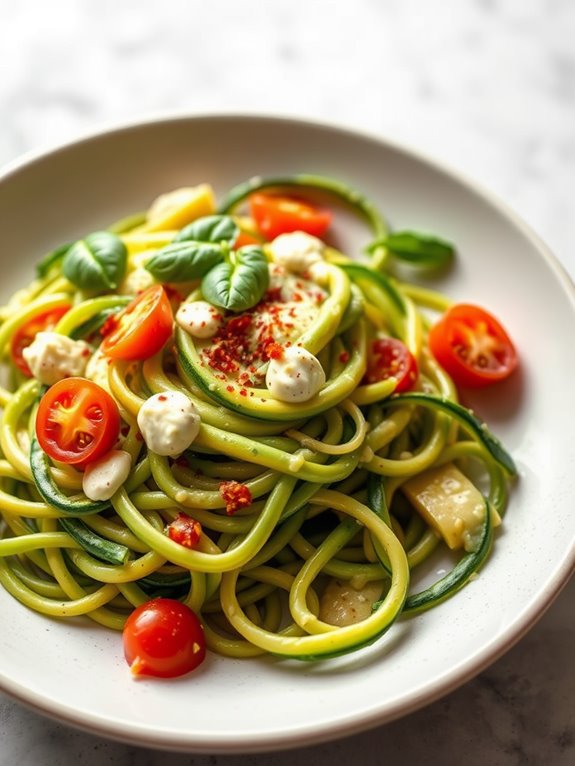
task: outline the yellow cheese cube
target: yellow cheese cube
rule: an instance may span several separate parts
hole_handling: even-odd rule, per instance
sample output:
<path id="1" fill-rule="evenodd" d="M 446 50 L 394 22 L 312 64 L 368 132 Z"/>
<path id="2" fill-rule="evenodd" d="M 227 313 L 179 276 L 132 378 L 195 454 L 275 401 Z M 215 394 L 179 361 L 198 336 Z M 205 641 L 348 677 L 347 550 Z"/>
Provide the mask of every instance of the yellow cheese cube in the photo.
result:
<path id="1" fill-rule="evenodd" d="M 157 232 L 174 229 L 179 229 L 201 217 L 214 214 L 216 210 L 216 202 L 212 187 L 208 184 L 202 184 L 195 187 L 184 187 L 159 196 L 152 204 L 147 213 L 147 220 L 143 225 L 134 229 L 132 233 Z"/>
<path id="2" fill-rule="evenodd" d="M 468 551 L 474 550 L 483 526 L 485 515 L 485 500 L 482 494 L 464 474 L 452 462 L 441 466 L 432 468 L 410 479 L 402 485 L 402 490 L 416 510 L 420 513 L 427 523 L 438 532 L 451 549 L 464 548 Z M 492 520 L 497 526 L 501 520 L 494 510 Z"/>

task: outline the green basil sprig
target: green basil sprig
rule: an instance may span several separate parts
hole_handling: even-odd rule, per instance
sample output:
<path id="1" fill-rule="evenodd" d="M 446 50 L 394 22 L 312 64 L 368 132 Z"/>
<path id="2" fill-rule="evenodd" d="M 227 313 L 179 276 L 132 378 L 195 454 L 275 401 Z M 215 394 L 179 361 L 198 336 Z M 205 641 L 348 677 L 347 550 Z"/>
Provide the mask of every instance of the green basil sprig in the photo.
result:
<path id="1" fill-rule="evenodd" d="M 434 237 L 409 231 L 401 231 L 399 232 L 391 233 L 385 237 L 370 244 L 368 250 L 372 252 L 379 247 L 383 246 L 395 257 L 416 266 L 428 268 L 440 268 L 450 263 L 454 256 L 455 252 L 454 246 L 450 243 Z"/>
<path id="2" fill-rule="evenodd" d="M 146 264 L 146 268 L 160 282 L 183 282 L 202 279 L 201 289 L 205 299 L 219 308 L 237 312 L 253 307 L 261 299 L 269 284 L 268 264 L 262 249 L 257 246 L 246 246 L 234 251 L 232 247 L 239 234 L 239 228 L 231 217 L 224 215 L 213 215 L 198 219 L 182 229 L 170 244 L 160 249 Z"/>
<path id="3" fill-rule="evenodd" d="M 146 268 L 159 282 L 184 282 L 202 278 L 217 264 L 224 262 L 240 231 L 230 216 L 218 216 L 214 215 L 198 219 L 185 227 L 177 234 L 172 243 L 160 249 L 146 264 Z"/>
<path id="4" fill-rule="evenodd" d="M 269 285 L 269 272 L 266 257 L 259 246 L 248 245 L 231 252 L 228 259 L 211 269 L 203 279 L 201 287 L 204 298 L 217 307 L 237 312 L 246 310 L 257 304 L 264 294 Z"/>
<path id="5" fill-rule="evenodd" d="M 104 231 L 98 231 L 90 234 L 73 244 L 66 252 L 63 259 L 62 268 L 64 274 L 68 280 L 81 289 L 92 291 L 116 290 L 125 275 L 127 262 L 127 250 L 121 239 L 112 233 Z"/>

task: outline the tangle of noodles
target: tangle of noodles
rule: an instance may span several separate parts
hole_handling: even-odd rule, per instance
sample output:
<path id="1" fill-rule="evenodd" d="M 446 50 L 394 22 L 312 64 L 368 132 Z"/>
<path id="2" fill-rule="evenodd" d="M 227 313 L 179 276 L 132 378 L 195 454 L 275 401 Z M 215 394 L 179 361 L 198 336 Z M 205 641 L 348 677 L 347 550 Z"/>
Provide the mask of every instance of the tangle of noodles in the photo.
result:
<path id="1" fill-rule="evenodd" d="M 37 277 L 1 308 L 0 345 L 8 373 L 0 397 L 3 412 L 0 439 L 0 507 L 4 524 L 0 548 L 0 583 L 17 599 L 33 610 L 60 618 L 83 616 L 120 631 L 132 609 L 159 595 L 181 599 L 201 617 L 209 649 L 234 658 L 267 653 L 306 660 L 336 656 L 372 643 L 399 617 L 431 608 L 461 588 L 486 560 L 507 499 L 507 486 L 515 466 L 501 445 L 472 413 L 458 404 L 455 385 L 428 350 L 429 324 L 451 305 L 449 298 L 394 278 L 390 254 L 383 245 L 372 247 L 370 259 L 355 252 L 351 258 L 326 245 L 321 269 L 305 275 L 290 274 L 272 262 L 269 244 L 262 245 L 270 262 L 271 284 L 257 306 L 224 315 L 225 326 L 239 316 L 267 333 L 268 340 L 305 349 L 320 361 L 326 380 L 318 393 L 301 403 L 278 400 L 265 385 L 266 356 L 244 360 L 229 372 L 213 362 L 214 338 L 199 339 L 176 325 L 172 339 L 158 353 L 142 361 L 107 360 L 107 386 L 122 417 L 121 448 L 130 455 L 133 470 L 108 501 L 91 501 L 82 491 L 82 471 L 50 460 L 35 439 L 35 413 L 45 389 L 35 378 L 23 375 L 9 357 L 14 334 L 33 317 L 69 302 L 53 331 L 88 342 L 93 353 L 102 338 L 100 327 L 134 297 L 119 290 L 87 290 L 70 281 L 61 269 L 67 246 L 43 259 Z M 477 524 L 451 571 L 437 583 L 419 590 L 410 585 L 411 575 L 443 542 L 439 529 L 411 503 L 406 483 L 444 465 L 489 478 Z M 202 421 L 198 436 L 178 459 L 154 454 L 142 439 L 136 419 L 141 406 L 152 394 L 180 391 L 192 399 Z M 258 180 L 235 188 L 220 205 L 219 214 L 233 216 L 243 229 L 254 225 L 234 212 L 254 189 L 282 187 L 335 196 L 355 207 L 381 242 L 387 227 L 373 204 L 338 182 L 299 175 L 289 179 Z M 171 242 L 185 222 L 159 227 L 143 215 L 109 228 L 126 246 L 128 278 L 142 276 L 148 259 Z M 400 339 L 417 361 L 419 373 L 414 386 L 398 395 L 394 376 L 370 382 L 365 377 L 374 338 L 387 336 Z M 181 512 L 199 522 L 202 534 L 192 548 L 178 543 L 165 532 Z M 336 619 L 328 601 L 335 589 L 344 600 L 354 594 L 369 607 L 362 619 Z M 232 513 L 221 488 L 231 482 L 245 489 L 249 502 Z M 189 302 L 203 298 L 201 280 L 169 285 Z"/>

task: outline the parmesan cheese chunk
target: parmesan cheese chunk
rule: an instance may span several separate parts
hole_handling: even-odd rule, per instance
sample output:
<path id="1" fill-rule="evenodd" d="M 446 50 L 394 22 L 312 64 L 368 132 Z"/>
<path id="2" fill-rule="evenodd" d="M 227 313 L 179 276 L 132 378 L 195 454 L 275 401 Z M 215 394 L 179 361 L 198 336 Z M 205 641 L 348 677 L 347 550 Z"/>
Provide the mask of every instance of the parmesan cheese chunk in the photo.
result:
<path id="1" fill-rule="evenodd" d="M 360 588 L 354 587 L 352 583 L 332 578 L 328 583 L 320 599 L 320 606 L 319 619 L 330 624 L 342 627 L 360 622 L 368 618 L 372 613 L 372 605 L 381 597 L 383 588 L 381 581 L 370 582 Z"/>
<path id="2" fill-rule="evenodd" d="M 437 531 L 451 549 L 463 548 L 469 552 L 475 549 L 482 529 L 485 516 L 485 500 L 482 494 L 464 474 L 452 462 L 439 467 L 432 468 L 410 479 L 402 485 L 402 490 L 414 507 L 432 528 Z M 498 525 L 501 519 L 493 510 L 493 524 Z"/>

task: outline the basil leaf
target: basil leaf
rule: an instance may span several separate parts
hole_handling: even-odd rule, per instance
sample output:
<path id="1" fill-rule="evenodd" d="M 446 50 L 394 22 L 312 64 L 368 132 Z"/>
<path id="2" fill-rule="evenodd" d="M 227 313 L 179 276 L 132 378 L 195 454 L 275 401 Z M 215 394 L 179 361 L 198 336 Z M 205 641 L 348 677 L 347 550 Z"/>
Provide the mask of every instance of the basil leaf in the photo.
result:
<path id="1" fill-rule="evenodd" d="M 173 242 L 189 241 L 202 242 L 220 243 L 224 242 L 231 246 L 236 239 L 239 233 L 239 229 L 231 217 L 220 215 L 212 215 L 203 217 L 192 222 L 179 231 Z"/>
<path id="2" fill-rule="evenodd" d="M 183 228 L 174 239 L 172 243 L 161 249 L 147 262 L 145 267 L 160 282 L 183 282 L 202 278 L 214 267 L 225 260 L 233 243 L 239 234 L 239 230 L 233 219 L 228 216 L 214 216 L 200 218 Z"/>
<path id="3" fill-rule="evenodd" d="M 446 265 L 453 259 L 455 252 L 454 246 L 450 243 L 433 237 L 408 231 L 390 233 L 386 238 L 371 244 L 368 250 L 373 251 L 376 247 L 383 245 L 397 258 L 413 265 L 430 268 L 438 268 Z"/>
<path id="4" fill-rule="evenodd" d="M 202 282 L 202 291 L 204 298 L 215 306 L 236 312 L 240 312 L 255 306 L 263 296 L 269 284 L 269 272 L 267 260 L 262 250 L 257 246 L 245 246 L 230 255 L 230 261 L 221 263 L 213 268 L 204 278 Z"/>
<path id="5" fill-rule="evenodd" d="M 217 244 L 198 242 L 174 242 L 158 251 L 146 264 L 145 268 L 160 282 L 185 282 L 201 278 L 211 269 L 224 260 L 224 251 L 221 245 Z"/>
<path id="6" fill-rule="evenodd" d="M 48 274 L 52 267 L 58 264 L 64 257 L 67 252 L 73 243 L 66 243 L 47 253 L 36 266 L 36 272 L 38 277 L 44 277 Z"/>
<path id="7" fill-rule="evenodd" d="M 125 274 L 127 261 L 127 250 L 122 241 L 115 235 L 109 232 L 103 231 L 90 234 L 73 244 L 64 256 L 63 265 L 63 272 L 67 279 L 79 288 L 92 291 L 112 290 L 117 289 Z"/>

